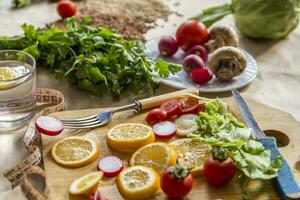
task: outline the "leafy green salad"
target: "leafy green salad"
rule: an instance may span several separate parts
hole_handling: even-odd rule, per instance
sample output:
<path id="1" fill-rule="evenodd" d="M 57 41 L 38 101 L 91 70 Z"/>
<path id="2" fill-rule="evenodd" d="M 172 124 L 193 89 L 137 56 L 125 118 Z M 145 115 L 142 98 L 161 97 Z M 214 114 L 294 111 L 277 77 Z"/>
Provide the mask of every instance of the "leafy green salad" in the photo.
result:
<path id="1" fill-rule="evenodd" d="M 247 190 L 247 183 L 252 179 L 272 179 L 278 175 L 278 171 L 281 167 L 281 157 L 277 157 L 273 160 L 271 160 L 271 154 L 270 150 L 266 150 L 261 143 L 250 138 L 251 129 L 247 128 L 243 123 L 239 121 L 228 111 L 227 104 L 219 99 L 204 99 L 195 95 L 192 96 L 205 101 L 205 110 L 199 113 L 197 121 L 199 126 L 199 130 L 187 136 L 201 141 L 214 147 L 222 147 L 228 150 L 230 156 L 235 162 L 236 166 L 239 170 L 240 176 L 243 184 L 243 196 L 246 200 L 248 195 Z"/>
<path id="2" fill-rule="evenodd" d="M 144 50 L 144 46 L 139 40 L 128 40 L 108 29 L 99 27 L 91 27 L 91 18 L 85 18 L 78 24 L 73 17 L 65 20 L 66 29 L 60 29 L 54 26 L 48 29 L 35 28 L 33 25 L 23 25 L 24 34 L 20 36 L 10 37 L 0 36 L 0 49 L 11 49 L 22 50 L 34 56 L 39 65 L 47 68 L 59 79 L 66 79 L 79 88 L 90 92 L 97 96 L 101 96 L 109 92 L 115 97 L 119 98 L 125 92 L 129 90 L 135 93 L 145 90 L 151 93 L 158 87 L 159 81 L 157 77 L 153 76 L 153 72 L 157 72 L 161 77 L 167 77 L 170 73 L 174 74 L 180 70 L 179 65 L 172 64 L 168 63 L 161 59 L 149 59 Z"/>

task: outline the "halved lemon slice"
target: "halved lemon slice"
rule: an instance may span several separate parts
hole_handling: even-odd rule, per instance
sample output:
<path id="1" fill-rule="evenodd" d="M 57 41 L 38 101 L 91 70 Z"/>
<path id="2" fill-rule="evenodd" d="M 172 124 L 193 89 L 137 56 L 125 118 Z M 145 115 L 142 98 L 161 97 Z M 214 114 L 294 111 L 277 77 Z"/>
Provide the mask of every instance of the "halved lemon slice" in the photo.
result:
<path id="1" fill-rule="evenodd" d="M 191 174 L 194 176 L 202 174 L 203 168 L 203 164 L 210 154 L 211 149 L 210 149 L 209 145 L 203 144 L 201 141 L 188 138 L 186 139 L 182 139 L 176 140 L 170 143 L 170 145 L 172 145 L 175 150 L 177 154 L 177 160 L 180 166 L 191 170 Z"/>
<path id="2" fill-rule="evenodd" d="M 146 166 L 152 168 L 157 172 L 160 173 L 164 168 L 175 164 L 176 162 L 176 153 L 172 147 L 168 144 L 161 142 L 156 142 L 147 145 L 137 150 L 132 156 L 130 160 L 130 164 L 131 166 L 138 165 Z"/>
<path id="3" fill-rule="evenodd" d="M 13 78 L 17 78 L 17 76 L 13 73 L 12 72 L 9 67 L 0 67 L 0 81 L 5 81 L 15 79 Z M 0 82 L 0 91 L 3 90 L 7 90 L 13 88 L 14 86 L 10 84 L 6 83 L 2 83 Z"/>
<path id="4" fill-rule="evenodd" d="M 97 144 L 93 140 L 79 136 L 72 136 L 66 138 L 59 141 L 54 145 L 52 149 L 51 154 L 53 158 L 58 164 L 69 167 L 78 167 L 86 165 L 94 161 L 98 158 L 99 154 L 99 149 Z"/>
<path id="5" fill-rule="evenodd" d="M 147 167 L 141 166 L 134 166 L 124 169 L 118 176 L 116 181 L 119 192 L 121 193 L 124 198 L 131 200 L 136 200 L 147 199 L 155 194 L 158 190 L 160 186 L 160 179 L 158 174 L 152 169 Z"/>
<path id="6" fill-rule="evenodd" d="M 118 125 L 109 130 L 107 134 L 107 142 L 109 146 L 119 151 L 126 152 L 133 152 L 143 146 L 153 142 L 155 141 L 155 136 L 153 131 L 152 128 L 143 124 L 137 123 L 124 123 L 119 125 Z"/>
<path id="7" fill-rule="evenodd" d="M 72 182 L 71 186 L 70 184 L 69 192 L 72 194 L 83 194 L 87 195 L 94 194 L 98 188 L 99 182 L 103 176 L 103 172 L 99 171 L 95 172 L 93 172 L 79 178 Z"/>

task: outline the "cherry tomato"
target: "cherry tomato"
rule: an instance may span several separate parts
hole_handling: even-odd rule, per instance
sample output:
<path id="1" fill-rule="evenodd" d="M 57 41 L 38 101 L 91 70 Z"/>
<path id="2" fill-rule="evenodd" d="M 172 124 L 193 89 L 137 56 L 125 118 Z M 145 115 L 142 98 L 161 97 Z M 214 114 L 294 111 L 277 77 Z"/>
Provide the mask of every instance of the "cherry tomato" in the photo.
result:
<path id="1" fill-rule="evenodd" d="M 171 199 L 181 199 L 187 195 L 191 190 L 193 186 L 193 178 L 189 172 L 180 172 L 178 173 L 178 169 L 183 169 L 183 168 L 176 166 L 172 166 L 174 167 L 170 167 L 163 172 L 161 179 L 161 188 L 166 195 Z M 179 176 L 179 177 L 176 176 L 180 175 Z"/>
<path id="2" fill-rule="evenodd" d="M 181 110 L 182 108 L 181 113 L 184 114 L 197 114 L 198 112 L 198 99 L 191 97 L 187 97 L 180 100 L 181 106 Z"/>
<path id="3" fill-rule="evenodd" d="M 61 0 L 57 5 L 57 11 L 59 15 L 63 18 L 67 18 L 75 15 L 77 10 L 77 8 L 76 4 L 68 0 Z"/>
<path id="4" fill-rule="evenodd" d="M 147 123 L 151 125 L 152 125 L 165 120 L 167 117 L 167 112 L 163 109 L 157 108 L 152 110 L 147 114 L 146 119 Z"/>
<path id="5" fill-rule="evenodd" d="M 162 104 L 161 104 L 160 108 L 166 111 L 167 113 L 167 118 L 170 118 L 176 115 L 182 114 L 181 113 L 181 106 L 179 101 L 175 99 L 172 99 L 167 101 Z"/>
<path id="6" fill-rule="evenodd" d="M 188 20 L 179 26 L 178 30 L 177 28 L 176 37 L 177 41 L 180 47 L 186 52 L 192 47 L 196 45 L 202 45 L 207 42 L 209 38 L 209 34 L 207 29 L 204 24 L 196 20 Z"/>
<path id="7" fill-rule="evenodd" d="M 236 170 L 235 163 L 231 158 L 227 156 L 224 160 L 221 160 L 213 156 L 215 154 L 211 153 L 213 154 L 206 160 L 204 164 L 204 168 L 203 172 L 208 182 L 213 185 L 218 186 L 222 186 L 227 184 L 234 176 Z"/>

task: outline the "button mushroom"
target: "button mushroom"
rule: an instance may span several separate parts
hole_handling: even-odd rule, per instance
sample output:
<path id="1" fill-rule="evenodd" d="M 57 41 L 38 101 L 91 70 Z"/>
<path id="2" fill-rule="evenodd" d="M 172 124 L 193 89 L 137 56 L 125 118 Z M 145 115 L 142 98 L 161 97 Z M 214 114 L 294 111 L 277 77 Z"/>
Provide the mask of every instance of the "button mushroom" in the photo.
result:
<path id="1" fill-rule="evenodd" d="M 224 46 L 229 46 L 238 47 L 239 43 L 238 35 L 237 34 L 235 30 L 230 26 L 226 25 L 221 25 L 223 26 L 216 26 L 212 27 L 209 33 L 210 37 L 210 40 L 204 45 L 208 52 L 211 53 L 217 49 Z"/>
<path id="2" fill-rule="evenodd" d="M 209 56 L 208 61 L 208 65 L 210 69 L 220 81 L 226 82 L 230 81 L 236 76 L 240 75 L 246 67 L 247 62 L 244 54 L 239 48 L 226 46 L 227 47 L 222 47 L 218 49 L 211 54 Z"/>

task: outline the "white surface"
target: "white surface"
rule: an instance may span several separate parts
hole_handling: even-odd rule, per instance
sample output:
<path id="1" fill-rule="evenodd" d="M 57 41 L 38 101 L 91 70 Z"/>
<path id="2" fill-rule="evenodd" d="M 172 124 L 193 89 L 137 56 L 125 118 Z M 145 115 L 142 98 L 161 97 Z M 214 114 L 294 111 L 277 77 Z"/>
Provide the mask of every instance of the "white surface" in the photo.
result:
<path id="1" fill-rule="evenodd" d="M 191 79 L 185 72 L 183 69 L 175 75 L 171 75 L 167 78 L 160 78 L 161 82 L 167 85 L 178 89 L 193 88 L 197 88 L 201 92 L 206 93 L 219 92 L 223 92 L 230 91 L 230 89 L 234 88 L 238 89 L 243 87 L 252 82 L 255 78 L 257 74 L 257 65 L 254 59 L 250 54 L 243 50 L 243 52 L 246 56 L 247 64 L 246 68 L 242 74 L 236 77 L 230 82 L 222 82 L 218 80 L 215 76 L 207 83 L 202 85 L 194 83 Z M 173 63 L 181 64 L 182 60 L 186 54 L 180 49 L 170 58 L 166 58 L 160 55 L 158 48 L 159 38 L 149 40 L 146 44 L 146 50 L 150 57 L 155 58 L 159 57 Z"/>

